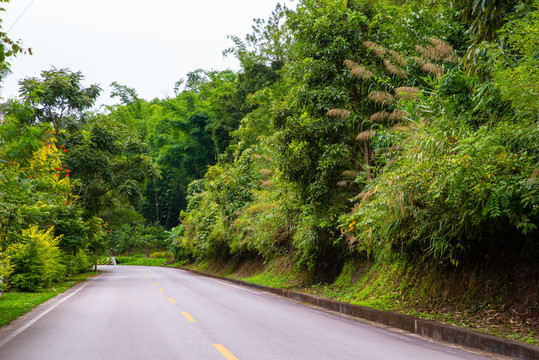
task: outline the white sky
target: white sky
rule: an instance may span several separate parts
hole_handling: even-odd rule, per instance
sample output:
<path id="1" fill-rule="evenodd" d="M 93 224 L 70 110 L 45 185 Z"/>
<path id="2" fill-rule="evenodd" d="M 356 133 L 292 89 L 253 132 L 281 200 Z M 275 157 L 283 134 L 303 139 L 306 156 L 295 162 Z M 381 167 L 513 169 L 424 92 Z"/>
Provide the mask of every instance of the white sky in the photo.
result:
<path id="1" fill-rule="evenodd" d="M 103 88 L 103 94 L 98 102 L 108 104 L 118 102 L 109 99 L 110 85 L 113 81 L 135 88 L 141 98 L 150 99 L 173 96 L 174 83 L 182 78 L 189 72 L 200 68 L 210 70 L 238 69 L 238 62 L 232 57 L 223 58 L 222 51 L 234 45 L 227 35 L 236 35 L 243 39 L 251 30 L 254 18 L 268 18 L 278 1 L 291 7 L 291 0 L 70 0 L 12 0 L 6 4 L 0 3 L 7 10 L 0 13 L 3 31 L 7 31 L 13 26 L 8 35 L 12 40 L 22 39 L 24 47 L 32 49 L 33 55 L 21 55 L 10 59 L 12 73 L 2 84 L 0 95 L 4 100 L 18 95 L 18 80 L 31 76 L 39 76 L 40 71 L 49 69 L 53 66 L 82 72 L 85 77 L 85 85 L 97 83 Z M 30 7 L 13 27 L 16 20 L 30 3 Z"/>

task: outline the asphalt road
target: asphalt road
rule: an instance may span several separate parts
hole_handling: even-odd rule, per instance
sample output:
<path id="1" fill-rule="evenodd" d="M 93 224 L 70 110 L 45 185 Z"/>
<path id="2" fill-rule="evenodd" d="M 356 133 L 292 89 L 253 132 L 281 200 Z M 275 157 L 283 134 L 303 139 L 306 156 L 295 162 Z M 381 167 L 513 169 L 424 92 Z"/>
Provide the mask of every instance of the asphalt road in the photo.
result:
<path id="1" fill-rule="evenodd" d="M 0 360 L 122 359 L 137 360 L 157 359 L 252 360 L 332 359 L 340 360 L 411 359 L 418 360 L 487 359 L 460 349 L 449 347 L 414 336 L 387 330 L 318 310 L 269 294 L 254 291 L 214 279 L 197 276 L 181 270 L 151 267 L 102 267 L 106 273 L 70 291 L 12 324 L 0 329 Z"/>

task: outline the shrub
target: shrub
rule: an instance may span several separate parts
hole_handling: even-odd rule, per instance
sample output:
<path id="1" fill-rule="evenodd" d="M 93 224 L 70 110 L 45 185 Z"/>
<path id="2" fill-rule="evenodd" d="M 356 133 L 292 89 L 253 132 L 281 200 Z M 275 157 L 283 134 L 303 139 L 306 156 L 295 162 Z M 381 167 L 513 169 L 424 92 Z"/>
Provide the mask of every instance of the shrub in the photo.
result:
<path id="1" fill-rule="evenodd" d="M 62 280 L 65 276 L 66 268 L 60 261 L 61 257 L 61 253 L 58 247 L 59 238 L 52 237 L 53 227 L 46 231 L 39 230 L 36 225 L 26 230 L 23 230 L 22 234 L 24 241 L 13 246 L 13 254 L 12 261 L 14 268 L 13 275 L 10 282 L 16 287 L 24 291 L 34 291 L 40 288 L 45 287 Z"/>
<path id="2" fill-rule="evenodd" d="M 75 255 L 71 254 L 63 254 L 62 258 L 62 262 L 66 268 L 66 272 L 71 275 L 83 273 L 91 270 L 91 265 L 92 267 L 91 261 L 88 255 L 84 250 L 80 249 Z"/>
<path id="3" fill-rule="evenodd" d="M 150 254 L 150 258 L 162 258 L 169 259 L 169 260 L 173 258 L 173 254 L 169 252 L 165 251 L 160 251 L 162 252 L 154 252 Z"/>
<path id="4" fill-rule="evenodd" d="M 14 274 L 11 278 L 12 285 L 24 291 L 34 291 L 42 287 L 45 270 L 45 265 L 43 260 L 39 253 L 38 248 L 34 242 L 30 242 L 21 248 L 17 254 L 13 257 L 13 261 L 15 268 Z"/>

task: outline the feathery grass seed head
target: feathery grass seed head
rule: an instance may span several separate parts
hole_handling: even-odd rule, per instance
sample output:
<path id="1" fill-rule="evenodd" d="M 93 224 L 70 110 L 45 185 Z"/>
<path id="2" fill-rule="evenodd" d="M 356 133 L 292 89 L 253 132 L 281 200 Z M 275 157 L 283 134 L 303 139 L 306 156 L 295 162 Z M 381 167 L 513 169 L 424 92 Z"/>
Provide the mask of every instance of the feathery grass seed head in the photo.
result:
<path id="1" fill-rule="evenodd" d="M 420 57 L 415 56 L 413 57 L 412 57 L 415 62 L 419 65 L 421 66 L 422 65 L 426 63 L 427 63 L 427 61 Z"/>
<path id="2" fill-rule="evenodd" d="M 350 111 L 345 109 L 332 109 L 325 113 L 329 116 L 334 117 L 346 118 L 350 115 Z"/>
<path id="3" fill-rule="evenodd" d="M 384 60 L 384 64 L 386 68 L 391 75 L 395 75 L 399 77 L 399 78 L 406 79 L 408 76 L 404 70 L 393 64 L 389 61 L 388 60 Z"/>
<path id="4" fill-rule="evenodd" d="M 351 69 L 358 66 L 358 64 L 351 60 L 345 60 L 343 63 L 344 67 L 345 65 L 346 67 Z"/>
<path id="5" fill-rule="evenodd" d="M 364 67 L 360 66 L 356 66 L 358 67 L 354 67 L 351 71 L 351 74 L 356 76 L 360 77 L 365 80 L 371 78 L 374 74 L 369 70 Z"/>
<path id="6" fill-rule="evenodd" d="M 371 115 L 369 119 L 370 122 L 381 122 L 388 119 L 390 115 L 390 113 L 386 111 L 379 111 L 381 112 L 377 112 Z"/>
<path id="7" fill-rule="evenodd" d="M 413 98 L 419 95 L 420 92 L 418 88 L 413 87 L 409 87 L 403 86 L 404 87 L 399 87 L 395 89 L 394 88 L 395 98 L 399 99 L 402 98 Z"/>
<path id="8" fill-rule="evenodd" d="M 362 44 L 370 50 L 374 52 L 377 56 L 381 56 L 387 53 L 387 49 L 380 45 L 371 41 L 366 41 Z"/>
<path id="9" fill-rule="evenodd" d="M 389 115 L 388 120 L 394 122 L 394 121 L 398 121 L 403 119 L 409 114 L 405 111 L 401 110 L 398 110 L 393 112 Z"/>
<path id="10" fill-rule="evenodd" d="M 393 96 L 390 93 L 386 92 L 374 91 L 369 94 L 369 99 L 374 102 L 381 103 L 389 103 L 393 101 L 394 100 Z"/>
<path id="11" fill-rule="evenodd" d="M 453 53 L 453 47 L 444 41 L 434 38 L 429 38 L 427 39 L 434 47 L 434 49 L 437 54 L 440 58 L 445 58 L 449 56 Z"/>
<path id="12" fill-rule="evenodd" d="M 388 52 L 397 64 L 401 66 L 406 66 L 407 64 L 408 63 L 406 59 L 397 52 L 393 50 L 388 50 Z"/>
<path id="13" fill-rule="evenodd" d="M 422 70 L 423 70 L 439 77 L 443 74 L 443 69 L 441 66 L 428 62 L 421 66 Z"/>
<path id="14" fill-rule="evenodd" d="M 369 140 L 374 136 L 375 132 L 374 130 L 366 130 L 368 131 L 364 131 L 358 134 L 356 138 L 357 141 L 361 141 L 365 142 Z M 344 173 L 343 174 L 344 176 Z"/>
<path id="15" fill-rule="evenodd" d="M 450 55 L 442 60 L 446 63 L 453 64 L 458 64 L 460 62 L 461 58 L 458 56 L 454 54 Z"/>

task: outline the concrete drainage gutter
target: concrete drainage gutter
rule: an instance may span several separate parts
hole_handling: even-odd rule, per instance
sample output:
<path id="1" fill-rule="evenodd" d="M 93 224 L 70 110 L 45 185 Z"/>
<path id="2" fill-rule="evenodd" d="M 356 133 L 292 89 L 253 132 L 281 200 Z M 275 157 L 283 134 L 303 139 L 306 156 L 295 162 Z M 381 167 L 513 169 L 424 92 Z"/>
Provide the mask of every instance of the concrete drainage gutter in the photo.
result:
<path id="1" fill-rule="evenodd" d="M 181 268 L 185 270 L 203 276 L 215 278 L 254 289 L 275 294 L 346 315 L 367 320 L 437 340 L 501 355 L 519 359 L 534 360 L 539 359 L 539 347 L 505 339 L 458 327 L 429 320 L 422 319 L 407 315 L 378 310 L 356 305 L 341 302 L 313 295 L 251 283 L 240 280 L 218 276 L 191 269 Z"/>

